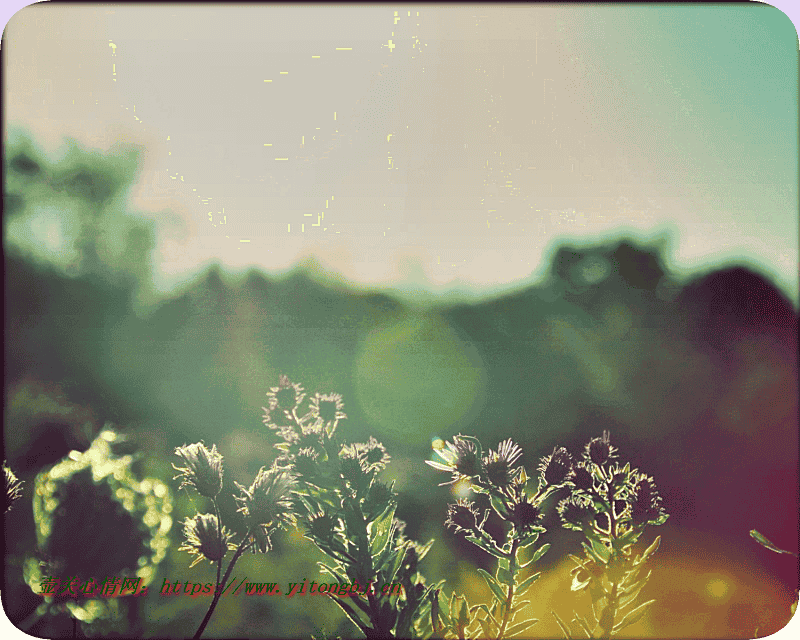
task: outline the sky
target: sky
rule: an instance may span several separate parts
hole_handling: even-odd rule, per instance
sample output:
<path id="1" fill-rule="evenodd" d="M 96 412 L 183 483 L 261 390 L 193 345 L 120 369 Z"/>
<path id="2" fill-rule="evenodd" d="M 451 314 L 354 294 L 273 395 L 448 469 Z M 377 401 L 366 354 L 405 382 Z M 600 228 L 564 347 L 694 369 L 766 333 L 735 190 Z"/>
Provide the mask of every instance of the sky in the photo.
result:
<path id="1" fill-rule="evenodd" d="M 64 150 L 64 135 L 102 150 L 121 140 L 146 148 L 141 169 L 129 194 L 129 207 L 156 222 L 155 281 L 160 291 L 172 291 L 211 260 L 238 272 L 253 265 L 280 274 L 311 255 L 323 269 L 360 285 L 413 287 L 440 293 L 454 287 L 484 294 L 527 282 L 544 268 L 548 248 L 561 239 L 591 242 L 626 232 L 646 239 L 667 232 L 672 238 L 667 264 L 684 275 L 733 260 L 758 266 L 798 305 L 798 230 L 797 30 L 784 13 L 767 5 L 391 5 L 57 5 L 42 3 L 15 13 L 5 30 L 5 137 L 17 126 L 30 131 L 55 161 Z"/>

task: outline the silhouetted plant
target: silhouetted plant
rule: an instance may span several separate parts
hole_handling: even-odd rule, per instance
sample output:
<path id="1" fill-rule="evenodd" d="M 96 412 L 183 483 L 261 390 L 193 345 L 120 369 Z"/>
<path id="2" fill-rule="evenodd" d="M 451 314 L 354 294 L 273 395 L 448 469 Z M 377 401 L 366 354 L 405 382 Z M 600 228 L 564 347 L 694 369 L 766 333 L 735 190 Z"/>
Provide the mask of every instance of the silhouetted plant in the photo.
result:
<path id="1" fill-rule="evenodd" d="M 172 524 L 170 491 L 165 484 L 154 478 L 136 479 L 130 468 L 134 456 L 116 456 L 112 447 L 125 439 L 107 426 L 84 453 L 74 451 L 63 460 L 35 477 L 33 508 L 38 546 L 37 557 L 27 559 L 25 566 L 25 580 L 34 592 L 44 598 L 33 617 L 66 613 L 83 624 L 85 635 L 110 631 L 121 618 L 121 606 L 118 596 L 125 591 L 140 592 L 154 579 L 156 566 L 164 559 L 169 543 L 168 534 Z"/>
<path id="2" fill-rule="evenodd" d="M 541 507 L 545 499 L 567 482 L 572 476 L 572 461 L 565 449 L 559 448 L 541 461 L 539 489 L 532 498 L 527 495 L 528 476 L 523 466 L 514 464 L 521 458 L 522 450 L 510 440 L 500 443 L 496 451 L 491 450 L 484 455 L 481 443 L 472 436 L 458 435 L 437 452 L 441 461 L 425 461 L 437 470 L 453 473 L 451 483 L 467 482 L 473 491 L 488 495 L 492 508 L 506 525 L 499 542 L 483 529 L 489 514 L 488 509 L 481 515 L 472 502 L 462 499 L 450 506 L 445 524 L 456 532 L 464 532 L 471 543 L 499 560 L 495 576 L 479 568 L 479 572 L 491 590 L 492 603 L 470 606 L 465 596 L 451 595 L 449 604 L 440 602 L 438 590 L 434 595 L 432 617 L 436 637 L 469 637 L 506 638 L 523 633 L 539 620 L 534 619 L 515 621 L 529 600 L 518 601 L 540 576 L 540 572 L 523 577 L 550 548 L 550 544 L 544 544 L 533 550 L 532 558 L 523 564 L 519 552 L 534 545 L 545 529 L 539 523 L 542 516 Z"/>
<path id="3" fill-rule="evenodd" d="M 584 558 L 570 555 L 576 565 L 573 571 L 572 592 L 586 590 L 591 598 L 590 618 L 575 613 L 574 621 L 589 638 L 610 638 L 642 618 L 655 599 L 636 605 L 636 600 L 651 574 L 649 570 L 645 573 L 645 565 L 658 548 L 660 536 L 640 555 L 632 558 L 632 545 L 638 541 L 648 525 L 662 525 L 668 517 L 664 511 L 653 479 L 626 464 L 622 467 L 614 461 L 617 457 L 616 449 L 610 444 L 609 433 L 604 431 L 602 438 L 593 438 L 586 446 L 581 461 L 575 466 L 571 494 L 559 503 L 558 510 L 565 528 L 581 532 L 584 536 Z M 552 612 L 567 639 L 571 638 L 568 626 Z"/>
<path id="4" fill-rule="evenodd" d="M 204 558 L 217 565 L 217 587 L 211 604 L 194 637 L 199 639 L 209 621 L 235 564 L 243 552 L 265 553 L 271 549 L 270 537 L 275 530 L 302 522 L 306 537 L 332 559 L 330 563 L 319 563 L 321 570 L 333 577 L 340 586 L 336 594 L 327 593 L 368 638 L 423 637 L 430 634 L 430 594 L 434 587 L 427 586 L 417 567 L 434 542 L 421 546 L 404 536 L 405 523 L 393 517 L 398 503 L 392 487 L 376 479 L 390 459 L 382 444 L 372 437 L 365 443 L 345 443 L 337 435 L 338 422 L 346 418 L 341 395 L 314 393 L 307 401 L 305 411 L 298 411 L 307 397 L 302 386 L 281 375 L 278 386 L 270 389 L 262 421 L 282 438 L 276 446 L 281 454 L 269 468 L 262 468 L 249 488 L 238 485 L 241 495 L 235 498 L 248 529 L 238 546 L 230 542 L 231 535 L 221 523 L 216 501 L 222 487 L 222 457 L 213 445 L 210 451 L 202 442 L 177 448 L 175 452 L 184 463 L 175 467 L 184 486 L 191 486 L 213 502 L 215 514 L 197 514 L 185 520 L 183 550 L 197 556 L 193 564 Z M 220 580 L 223 561 L 228 549 L 235 552 Z M 375 585 L 401 585 L 388 594 L 376 589 Z M 341 585 L 349 586 L 346 600 L 341 595 Z"/>

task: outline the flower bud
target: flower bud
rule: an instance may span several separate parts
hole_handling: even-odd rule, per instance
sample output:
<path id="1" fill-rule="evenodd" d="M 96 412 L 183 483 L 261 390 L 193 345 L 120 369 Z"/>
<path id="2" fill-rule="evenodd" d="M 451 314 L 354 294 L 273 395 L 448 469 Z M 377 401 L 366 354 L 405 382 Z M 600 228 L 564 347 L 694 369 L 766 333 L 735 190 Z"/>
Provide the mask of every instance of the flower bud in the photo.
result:
<path id="1" fill-rule="evenodd" d="M 210 452 L 202 442 L 175 448 L 175 454 L 184 460 L 185 466 L 179 467 L 173 464 L 174 469 L 181 472 L 175 479 L 181 477 L 183 478 L 180 488 L 187 486 L 193 486 L 203 497 L 214 498 L 221 492 L 223 475 L 222 456 L 216 451 L 216 445 L 212 445 Z"/>
<path id="2" fill-rule="evenodd" d="M 581 531 L 585 525 L 590 524 L 594 520 L 595 513 L 590 501 L 585 497 L 574 494 L 559 503 L 557 509 L 565 528 Z"/>
<path id="3" fill-rule="evenodd" d="M 616 456 L 616 449 L 610 443 L 610 435 L 608 431 L 604 431 L 602 438 L 593 438 L 586 446 L 585 456 L 587 460 L 599 466 L 604 464 Z"/>
<path id="4" fill-rule="evenodd" d="M 542 516 L 540 509 L 528 501 L 526 497 L 522 496 L 520 500 L 514 503 L 510 515 L 510 520 L 518 532 L 523 532 L 537 525 Z"/>
<path id="5" fill-rule="evenodd" d="M 591 473 L 582 462 L 574 468 L 574 474 L 571 480 L 576 489 L 587 491 L 591 490 L 593 486 L 593 478 Z"/>
<path id="6" fill-rule="evenodd" d="M 266 525 L 270 528 L 283 528 L 294 521 L 294 516 L 292 502 L 295 484 L 295 477 L 287 470 L 273 465 L 268 471 L 265 467 L 261 468 L 249 489 L 235 483 L 243 495 L 234 499 L 242 505 L 238 510 L 250 521 L 250 525 Z"/>
<path id="7" fill-rule="evenodd" d="M 192 567 L 205 558 L 212 562 L 219 562 L 225 555 L 229 547 L 229 540 L 231 536 L 224 526 L 218 529 L 219 524 L 216 516 L 212 514 L 198 514 L 191 518 L 186 518 L 184 525 L 184 533 L 186 540 L 179 550 L 184 550 L 197 556 L 191 566 Z"/>
<path id="8" fill-rule="evenodd" d="M 542 459 L 539 469 L 542 478 L 545 484 L 555 486 L 562 484 L 570 478 L 573 474 L 572 459 L 565 447 L 555 448 L 552 454 Z"/>
<path id="9" fill-rule="evenodd" d="M 474 507 L 474 503 L 469 502 L 465 499 L 460 499 L 458 503 L 449 505 L 448 512 L 448 517 L 444 524 L 454 529 L 455 533 L 462 531 L 470 533 L 474 531 L 477 527 L 476 516 L 477 518 L 477 511 Z"/>

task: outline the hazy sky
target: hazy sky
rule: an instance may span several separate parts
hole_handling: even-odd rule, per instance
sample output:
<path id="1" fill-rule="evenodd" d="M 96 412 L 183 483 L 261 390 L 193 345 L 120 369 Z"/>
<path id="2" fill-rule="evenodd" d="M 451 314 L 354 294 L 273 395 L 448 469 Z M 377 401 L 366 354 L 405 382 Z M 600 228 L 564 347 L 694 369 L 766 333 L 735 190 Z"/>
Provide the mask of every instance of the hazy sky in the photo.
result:
<path id="1" fill-rule="evenodd" d="M 253 263 L 275 272 L 312 253 L 326 267 L 354 281 L 371 284 L 414 282 L 430 289 L 459 283 L 483 290 L 519 281 L 539 269 L 543 250 L 557 238 L 598 238 L 622 227 L 648 235 L 664 224 L 674 232 L 673 265 L 690 270 L 737 254 L 764 266 L 796 303 L 798 274 L 797 32 L 788 17 L 768 5 L 496 5 L 254 6 L 208 5 L 48 6 L 45 2 L 19 11 L 6 28 L 5 124 L 26 126 L 55 158 L 63 135 L 106 149 L 119 138 L 146 145 L 146 162 L 131 195 L 131 207 L 158 220 L 157 279 L 165 289 L 213 258 L 237 269 Z"/>

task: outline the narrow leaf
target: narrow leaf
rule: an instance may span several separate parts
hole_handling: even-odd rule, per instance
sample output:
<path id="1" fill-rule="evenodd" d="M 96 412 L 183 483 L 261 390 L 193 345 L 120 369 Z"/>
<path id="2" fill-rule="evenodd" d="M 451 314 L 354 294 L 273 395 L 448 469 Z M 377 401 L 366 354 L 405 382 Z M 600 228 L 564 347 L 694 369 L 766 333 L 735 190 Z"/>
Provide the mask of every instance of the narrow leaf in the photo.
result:
<path id="1" fill-rule="evenodd" d="M 552 611 L 552 614 L 555 618 L 562 632 L 567 640 L 572 640 L 572 637 L 567 626 L 565 624 L 560 618 L 555 611 Z"/>
<path id="2" fill-rule="evenodd" d="M 506 597 L 501 588 L 493 576 L 492 576 L 482 568 L 478 568 L 478 572 L 482 575 L 487 583 L 494 594 L 500 601 L 504 601 Z"/>
<path id="3" fill-rule="evenodd" d="M 618 631 L 639 621 L 644 616 L 647 607 L 655 602 L 655 600 L 650 600 L 640 605 L 627 613 L 619 623 L 615 624 L 613 631 Z"/>
<path id="4" fill-rule="evenodd" d="M 766 538 L 760 533 L 754 529 L 750 531 L 750 535 L 758 542 L 763 546 L 772 551 L 778 553 L 785 554 L 789 554 L 797 556 L 795 553 L 785 550 L 779 548 Z"/>
<path id="5" fill-rule="evenodd" d="M 574 619 L 579 625 L 587 636 L 587 638 L 592 638 L 592 632 L 585 618 L 582 617 L 576 613 Z"/>
<path id="6" fill-rule="evenodd" d="M 539 577 L 541 574 L 540 572 L 532 575 L 523 581 L 517 588 L 517 594 L 521 596 Z"/>
<path id="7" fill-rule="evenodd" d="M 546 543 L 540 547 L 536 550 L 528 564 L 536 562 L 550 549 L 551 545 L 550 543 Z"/>
<path id="8" fill-rule="evenodd" d="M 530 620 L 515 624 L 506 630 L 506 634 L 509 638 L 524 631 L 535 624 L 540 620 L 537 619 L 530 619 Z"/>

